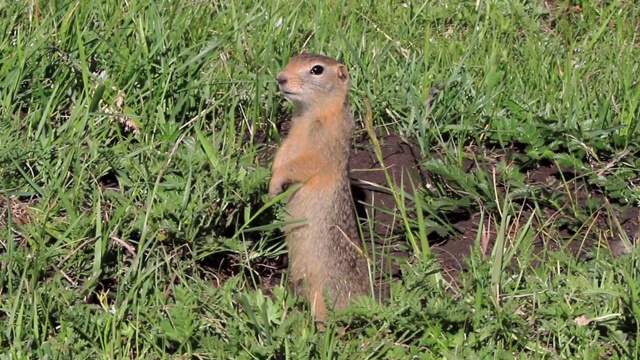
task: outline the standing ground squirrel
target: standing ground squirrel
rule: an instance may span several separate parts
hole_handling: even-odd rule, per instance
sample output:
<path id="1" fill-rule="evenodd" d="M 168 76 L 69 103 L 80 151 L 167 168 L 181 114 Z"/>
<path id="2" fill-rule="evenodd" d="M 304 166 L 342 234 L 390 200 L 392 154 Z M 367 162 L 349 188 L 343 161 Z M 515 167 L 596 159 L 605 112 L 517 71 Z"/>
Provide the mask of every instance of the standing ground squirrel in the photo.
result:
<path id="1" fill-rule="evenodd" d="M 349 177 L 350 140 L 355 123 L 349 106 L 349 75 L 346 67 L 334 59 L 322 55 L 302 54 L 290 59 L 289 63 L 276 77 L 280 89 L 286 98 L 293 103 L 294 109 L 290 131 L 277 152 L 273 163 L 269 194 L 275 196 L 283 192 L 291 184 L 301 184 L 287 199 L 286 208 L 289 220 L 304 220 L 285 226 L 286 240 L 289 249 L 290 277 L 295 293 L 304 295 L 310 303 L 312 311 L 318 320 L 326 321 L 326 306 L 323 295 L 327 290 L 336 309 L 347 307 L 350 298 L 371 293 L 368 265 L 360 242 L 352 200 Z"/>

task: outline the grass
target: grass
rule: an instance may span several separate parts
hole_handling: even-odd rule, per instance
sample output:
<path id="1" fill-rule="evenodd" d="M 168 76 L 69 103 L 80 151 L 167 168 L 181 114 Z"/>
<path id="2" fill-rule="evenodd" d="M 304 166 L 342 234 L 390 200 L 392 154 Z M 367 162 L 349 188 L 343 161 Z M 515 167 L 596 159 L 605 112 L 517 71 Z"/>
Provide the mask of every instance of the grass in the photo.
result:
<path id="1" fill-rule="evenodd" d="M 616 258 L 605 247 L 612 238 L 630 242 L 637 236 L 619 216 L 625 208 L 638 208 L 640 105 L 638 29 L 640 10 L 632 1 L 497 1 L 319 2 L 185 1 L 181 2 L 53 1 L 0 3 L 0 89 L 0 358 L 12 358 L 412 358 L 640 358 L 640 253 L 636 250 Z M 413 205 L 399 210 L 404 224 L 393 242 L 410 255 L 399 260 L 403 279 L 394 281 L 389 305 L 362 298 L 334 317 L 324 332 L 318 331 L 308 311 L 286 289 L 286 277 L 273 270 L 286 252 L 280 232 L 281 205 L 265 196 L 270 166 L 262 159 L 268 142 L 279 140 L 276 123 L 288 110 L 272 78 L 289 58 L 304 49 L 337 57 L 348 65 L 352 79 L 352 106 L 359 125 L 369 120 L 379 133 L 396 132 L 418 143 L 431 177 L 426 184 L 417 184 Z M 470 257 L 466 259 L 467 269 L 452 279 L 445 276 L 428 244 L 435 228 L 453 240 L 459 236 L 448 216 L 453 212 L 479 215 Z M 562 167 L 560 175 L 531 185 L 529 176 L 541 167 Z M 424 105 L 434 84 L 441 88 L 428 110 Z M 398 200 L 409 196 L 394 188 Z"/>

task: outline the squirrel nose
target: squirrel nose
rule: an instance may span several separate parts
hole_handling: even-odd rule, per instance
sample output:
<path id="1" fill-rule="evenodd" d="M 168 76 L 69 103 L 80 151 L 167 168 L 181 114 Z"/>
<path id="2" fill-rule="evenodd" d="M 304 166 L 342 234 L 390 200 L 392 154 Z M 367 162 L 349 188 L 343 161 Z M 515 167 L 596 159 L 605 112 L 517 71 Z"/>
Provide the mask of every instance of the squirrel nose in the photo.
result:
<path id="1" fill-rule="evenodd" d="M 283 85 L 287 83 L 287 78 L 284 74 L 280 73 L 276 76 L 276 79 L 279 85 Z"/>

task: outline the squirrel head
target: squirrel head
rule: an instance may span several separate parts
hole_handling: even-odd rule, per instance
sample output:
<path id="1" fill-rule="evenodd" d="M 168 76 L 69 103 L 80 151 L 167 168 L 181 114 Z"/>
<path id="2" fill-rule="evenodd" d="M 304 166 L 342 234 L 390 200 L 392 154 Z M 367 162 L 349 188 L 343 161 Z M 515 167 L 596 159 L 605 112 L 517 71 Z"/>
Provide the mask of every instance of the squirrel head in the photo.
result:
<path id="1" fill-rule="evenodd" d="M 300 54 L 292 58 L 282 71 L 277 74 L 276 78 L 279 88 L 287 99 L 293 103 L 297 112 L 302 112 L 320 106 L 324 108 L 332 106 L 339 107 L 348 99 L 349 85 L 349 75 L 346 66 L 334 59 L 326 56 L 313 54 Z"/>

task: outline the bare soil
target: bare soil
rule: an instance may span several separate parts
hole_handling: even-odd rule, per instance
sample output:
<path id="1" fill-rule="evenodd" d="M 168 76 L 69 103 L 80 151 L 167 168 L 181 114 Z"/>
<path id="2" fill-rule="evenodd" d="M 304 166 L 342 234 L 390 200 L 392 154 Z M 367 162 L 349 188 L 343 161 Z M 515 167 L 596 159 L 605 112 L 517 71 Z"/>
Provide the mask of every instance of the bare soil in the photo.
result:
<path id="1" fill-rule="evenodd" d="M 588 200 L 597 199 L 602 205 L 584 221 L 574 218 L 574 212 L 570 208 L 558 209 L 540 202 L 542 216 L 533 214 L 532 226 L 536 233 L 535 251 L 543 256 L 546 250 L 566 249 L 587 260 L 594 246 L 608 248 L 617 256 L 629 250 L 622 241 L 620 232 L 612 226 L 618 221 L 622 230 L 632 242 L 637 238 L 639 226 L 639 212 L 637 207 L 614 204 L 596 189 L 589 186 L 569 169 L 561 169 L 553 164 L 541 164 L 532 168 L 523 167 L 527 185 L 543 187 L 550 192 L 554 191 L 563 204 L 569 205 L 569 196 L 578 207 L 586 209 Z M 409 256 L 406 239 L 402 237 L 403 230 L 402 220 L 398 213 L 396 200 L 390 192 L 379 189 L 387 186 L 387 180 L 373 149 L 371 142 L 363 140 L 353 152 L 350 163 L 353 182 L 354 197 L 359 204 L 358 211 L 361 221 L 367 212 L 374 213 L 374 230 L 379 237 L 391 239 L 390 249 L 385 252 L 395 255 Z M 452 212 L 441 216 L 459 232 L 442 236 L 435 234 L 429 238 L 431 246 L 444 273 L 454 279 L 456 274 L 467 269 L 465 260 L 470 254 L 471 248 L 479 238 L 482 253 L 489 252 L 495 240 L 496 226 L 485 217 L 485 234 L 479 234 L 481 211 L 480 206 L 468 213 Z M 380 138 L 383 162 L 394 183 L 401 184 L 407 193 L 413 194 L 413 184 L 424 191 L 432 175 L 421 167 L 422 158 L 419 147 L 394 133 Z M 490 160 L 480 164 L 467 159 L 463 163 L 463 169 L 468 172 L 479 166 L 486 166 L 485 171 L 495 171 L 495 163 L 506 155 L 500 150 L 479 154 L 477 149 L 469 148 L 467 150 Z M 513 234 L 533 213 L 533 206 L 523 199 L 521 211 L 510 230 Z M 559 227 L 545 226 L 551 222 L 567 224 Z M 405 201 L 408 208 L 415 207 L 410 201 Z M 606 238 L 607 243 L 603 244 L 597 239 Z M 507 189 L 498 187 L 503 196 Z M 441 156 L 435 153 L 429 155 L 435 157 Z M 377 209 L 384 209 L 387 211 L 373 211 Z M 547 232 L 548 227 L 553 231 Z"/>

